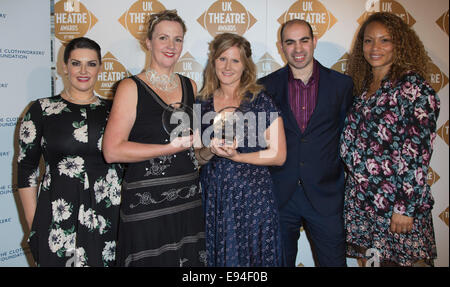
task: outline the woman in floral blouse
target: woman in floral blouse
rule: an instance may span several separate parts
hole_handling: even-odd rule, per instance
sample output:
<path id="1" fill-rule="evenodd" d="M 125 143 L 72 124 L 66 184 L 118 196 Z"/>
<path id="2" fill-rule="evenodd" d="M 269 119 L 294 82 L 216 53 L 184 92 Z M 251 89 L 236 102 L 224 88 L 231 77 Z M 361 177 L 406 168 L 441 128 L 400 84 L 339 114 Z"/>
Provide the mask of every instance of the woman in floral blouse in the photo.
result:
<path id="1" fill-rule="evenodd" d="M 58 96 L 40 99 L 35 101 L 24 116 L 20 129 L 19 140 L 18 175 L 19 192 L 28 226 L 31 230 L 29 238 L 30 248 L 37 266 L 109 266 L 114 263 L 121 188 L 120 170 L 104 161 L 101 150 L 103 133 L 110 107 L 110 102 L 94 96 L 94 87 L 101 68 L 101 56 L 99 44 L 87 38 L 76 38 L 69 42 L 65 49 L 63 70 L 68 76 L 69 87 Z M 45 173 L 38 192 L 37 181 L 41 154 L 45 162 Z"/>
<path id="2" fill-rule="evenodd" d="M 432 264 L 432 259 L 436 258 L 436 249 L 431 210 L 434 202 L 426 179 L 436 132 L 436 123 L 439 112 L 439 99 L 435 92 L 425 80 L 427 63 L 429 59 L 422 43 L 414 31 L 398 17 L 389 13 L 375 13 L 369 17 L 361 27 L 355 42 L 348 65 L 348 74 L 353 78 L 355 85 L 355 97 L 352 109 L 347 116 L 344 130 L 341 137 L 341 155 L 348 169 L 345 204 L 345 220 L 347 236 L 347 255 L 362 259 L 363 265 L 380 262 L 382 266 L 411 266 L 420 261 Z"/>

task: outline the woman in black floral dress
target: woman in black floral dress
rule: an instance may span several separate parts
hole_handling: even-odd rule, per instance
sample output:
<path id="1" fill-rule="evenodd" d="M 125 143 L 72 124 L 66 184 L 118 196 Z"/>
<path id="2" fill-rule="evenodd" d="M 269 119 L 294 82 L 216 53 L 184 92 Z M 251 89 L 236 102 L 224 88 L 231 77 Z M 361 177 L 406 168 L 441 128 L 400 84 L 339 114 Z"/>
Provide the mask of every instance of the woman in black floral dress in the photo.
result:
<path id="1" fill-rule="evenodd" d="M 121 187 L 120 171 L 116 165 L 106 163 L 101 155 L 102 138 L 110 107 L 110 102 L 94 96 L 94 87 L 101 68 L 101 56 L 99 44 L 87 38 L 77 38 L 69 42 L 64 53 L 64 70 L 68 77 L 70 86 L 58 96 L 36 100 L 27 111 L 20 127 L 18 167 L 18 178 L 19 192 L 25 212 L 26 220 L 30 229 L 29 244 L 35 261 L 38 266 L 112 266 L 115 261 L 115 250 Z M 45 162 L 45 171 L 38 193 L 37 182 L 41 154 Z"/>

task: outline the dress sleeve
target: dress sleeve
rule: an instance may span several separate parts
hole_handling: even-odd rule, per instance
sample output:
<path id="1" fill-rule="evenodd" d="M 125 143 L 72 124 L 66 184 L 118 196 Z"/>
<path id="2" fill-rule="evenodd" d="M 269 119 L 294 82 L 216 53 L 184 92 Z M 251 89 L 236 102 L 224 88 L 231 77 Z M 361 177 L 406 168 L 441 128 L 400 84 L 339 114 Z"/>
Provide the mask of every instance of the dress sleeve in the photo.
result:
<path id="1" fill-rule="evenodd" d="M 353 86 L 354 86 L 353 82 L 350 78 L 343 89 L 343 98 L 340 111 L 340 120 L 339 131 L 343 131 L 346 117 L 353 103 Z"/>
<path id="2" fill-rule="evenodd" d="M 394 212 L 400 214 L 412 217 L 432 207 L 433 201 L 427 179 L 427 175 L 431 157 L 433 144 L 436 134 L 436 124 L 439 113 L 440 102 L 436 93 L 424 79 L 418 75 L 413 74 L 407 76 L 405 81 L 401 83 L 398 102 L 403 120 L 399 121 L 398 132 L 401 144 L 393 158 L 394 162 L 397 166 L 397 170 L 398 184 L 394 208 Z"/>
<path id="3" fill-rule="evenodd" d="M 18 168 L 18 188 L 32 187 L 37 186 L 37 182 L 39 170 L 39 163 L 41 155 L 42 122 L 42 110 L 39 102 L 37 99 L 30 107 L 26 113 L 21 123 L 19 133 L 19 145 Z"/>
<path id="4" fill-rule="evenodd" d="M 268 128 L 272 123 L 274 121 L 279 117 L 282 116 L 280 110 L 275 103 L 271 96 L 269 96 L 266 92 L 262 92 L 258 95 L 257 100 L 258 102 L 257 107 L 257 111 L 265 113 L 266 121 L 266 127 Z"/>

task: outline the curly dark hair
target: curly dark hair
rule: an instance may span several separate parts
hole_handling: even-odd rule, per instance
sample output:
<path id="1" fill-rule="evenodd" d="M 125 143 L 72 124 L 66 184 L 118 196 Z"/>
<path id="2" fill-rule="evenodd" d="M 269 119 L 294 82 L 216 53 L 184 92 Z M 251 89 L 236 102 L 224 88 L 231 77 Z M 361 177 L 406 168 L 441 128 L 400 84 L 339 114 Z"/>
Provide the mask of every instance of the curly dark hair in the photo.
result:
<path id="1" fill-rule="evenodd" d="M 368 86 L 372 80 L 372 74 L 371 67 L 364 57 L 363 48 L 364 33 L 368 25 L 373 22 L 378 22 L 385 26 L 391 35 L 394 46 L 394 56 L 393 63 L 388 74 L 388 79 L 394 81 L 399 80 L 403 75 L 409 71 L 413 71 L 425 78 L 427 73 L 427 69 L 429 58 L 422 42 L 417 35 L 414 30 L 409 27 L 402 19 L 394 14 L 385 12 L 378 12 L 369 16 L 362 25 L 356 37 L 354 45 L 351 52 L 347 66 L 346 74 L 352 77 L 354 84 L 354 91 L 355 95 L 360 95 Z"/>

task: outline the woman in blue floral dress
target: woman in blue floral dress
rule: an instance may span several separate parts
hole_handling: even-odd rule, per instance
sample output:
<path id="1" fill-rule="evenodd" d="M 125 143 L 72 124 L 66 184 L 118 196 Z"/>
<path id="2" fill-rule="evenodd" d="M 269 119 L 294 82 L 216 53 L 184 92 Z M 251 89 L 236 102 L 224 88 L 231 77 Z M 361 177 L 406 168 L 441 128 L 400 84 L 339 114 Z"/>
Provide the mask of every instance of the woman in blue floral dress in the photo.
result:
<path id="1" fill-rule="evenodd" d="M 362 264 L 378 262 L 383 266 L 412 266 L 420 261 L 431 264 L 436 255 L 436 249 L 431 211 L 434 202 L 426 179 L 436 132 L 436 123 L 439 112 L 439 100 L 435 92 L 425 80 L 428 59 L 422 43 L 413 30 L 408 27 L 399 17 L 389 13 L 375 13 L 367 19 L 360 29 L 349 61 L 348 72 L 353 78 L 355 85 L 355 97 L 353 106 L 346 119 L 346 124 L 341 137 L 341 155 L 348 169 L 344 214 L 347 236 L 347 255 L 362 259 Z"/>
<path id="2" fill-rule="evenodd" d="M 201 183 L 204 202 L 206 225 L 206 244 L 208 266 L 230 267 L 253 266 L 281 266 L 281 243 L 277 207 L 272 189 L 273 183 L 268 169 L 268 165 L 282 165 L 286 157 L 286 147 L 283 123 L 276 107 L 269 96 L 261 91 L 261 86 L 256 84 L 256 68 L 251 59 L 250 43 L 243 37 L 229 33 L 225 33 L 218 36 L 210 43 L 209 58 L 205 73 L 205 82 L 200 94 L 201 111 L 203 116 L 202 135 L 204 147 L 195 151 L 201 166 Z M 238 133 L 233 143 L 232 137 L 227 138 L 227 127 L 225 127 L 225 141 L 221 136 L 214 133 L 208 134 L 211 129 L 209 122 L 204 120 L 211 114 L 221 114 L 220 111 L 229 106 L 236 107 L 247 116 L 254 115 L 257 121 L 254 125 L 249 121 L 242 125 L 244 134 Z M 238 121 L 236 127 L 242 123 Z M 268 143 L 266 147 L 264 137 Z M 212 135 L 214 137 L 209 144 Z"/>
<path id="3" fill-rule="evenodd" d="M 26 113 L 21 124 L 19 136 L 18 179 L 19 192 L 28 226 L 31 230 L 28 242 L 34 259 L 38 266 L 46 267 L 83 266 L 103 267 L 115 265 L 116 236 L 119 217 L 119 207 L 121 200 L 121 171 L 118 165 L 106 163 L 102 155 L 102 144 L 103 134 L 111 105 L 109 101 L 94 96 L 94 87 L 101 69 L 101 52 L 98 44 L 87 38 L 75 38 L 66 45 L 63 68 L 68 78 L 69 85 L 65 91 L 54 97 L 39 99 L 34 102 Z M 45 162 L 45 172 L 38 191 L 37 185 L 39 166 L 41 155 Z"/>

